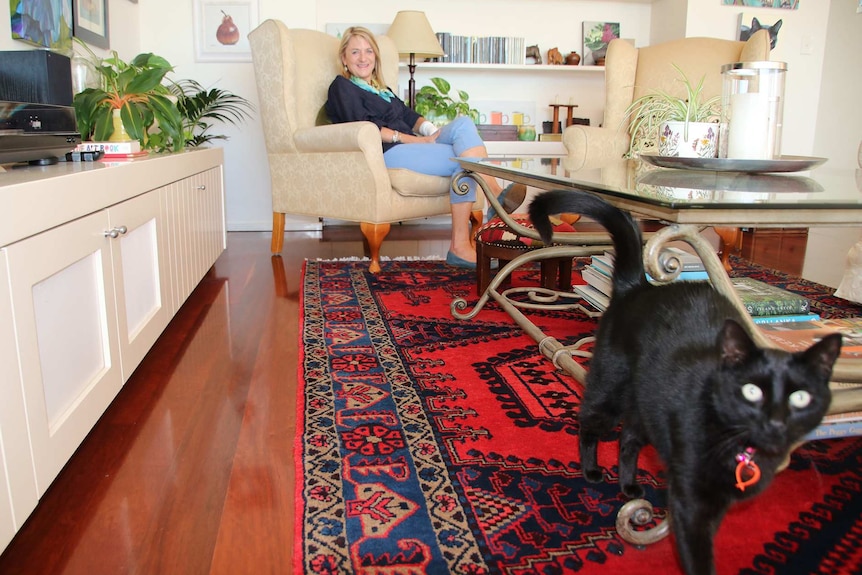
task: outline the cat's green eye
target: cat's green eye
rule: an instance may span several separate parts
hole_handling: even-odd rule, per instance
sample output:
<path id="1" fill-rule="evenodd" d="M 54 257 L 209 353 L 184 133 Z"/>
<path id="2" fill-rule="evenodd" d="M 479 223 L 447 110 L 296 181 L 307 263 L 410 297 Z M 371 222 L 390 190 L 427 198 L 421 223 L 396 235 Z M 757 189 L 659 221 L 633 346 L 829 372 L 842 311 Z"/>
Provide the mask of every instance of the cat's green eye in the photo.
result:
<path id="1" fill-rule="evenodd" d="M 745 400 L 754 403 L 760 401 L 763 397 L 763 391 L 756 384 L 748 383 L 743 385 L 741 389 L 742 394 Z"/>
<path id="2" fill-rule="evenodd" d="M 810 394 L 806 391 L 802 390 L 799 390 L 792 393 L 789 397 L 789 403 L 792 407 L 799 408 L 804 408 L 808 406 L 811 402 L 812 398 Z"/>

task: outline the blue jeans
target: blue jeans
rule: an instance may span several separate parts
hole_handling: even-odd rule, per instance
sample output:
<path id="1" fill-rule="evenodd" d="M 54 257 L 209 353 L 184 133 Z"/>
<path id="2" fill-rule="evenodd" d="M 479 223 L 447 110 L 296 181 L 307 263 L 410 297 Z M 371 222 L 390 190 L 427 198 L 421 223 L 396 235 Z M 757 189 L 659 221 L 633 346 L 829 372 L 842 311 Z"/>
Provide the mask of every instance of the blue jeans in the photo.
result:
<path id="1" fill-rule="evenodd" d="M 451 158 L 460 156 L 464 151 L 484 144 L 472 120 L 465 116 L 460 116 L 440 129 L 436 142 L 432 144 L 401 144 L 394 146 L 384 153 L 384 160 L 387 168 L 401 168 L 428 175 L 449 177 L 460 170 L 460 165 Z M 476 183 L 468 178 L 469 191 L 463 195 L 459 195 L 450 190 L 450 203 L 474 202 L 476 198 Z"/>

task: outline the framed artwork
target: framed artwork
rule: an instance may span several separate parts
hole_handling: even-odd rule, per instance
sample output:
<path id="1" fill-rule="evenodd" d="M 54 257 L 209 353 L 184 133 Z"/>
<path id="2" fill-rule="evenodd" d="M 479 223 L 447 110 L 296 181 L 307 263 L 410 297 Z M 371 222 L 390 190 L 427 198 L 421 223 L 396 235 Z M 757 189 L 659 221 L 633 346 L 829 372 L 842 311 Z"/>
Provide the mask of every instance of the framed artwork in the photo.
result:
<path id="1" fill-rule="evenodd" d="M 105 49 L 109 49 L 108 4 L 108 0 L 74 0 L 73 12 L 74 16 L 73 35 L 89 44 Z"/>
<path id="2" fill-rule="evenodd" d="M 72 0 L 10 0 L 11 35 L 13 39 L 18 39 L 37 46 L 45 47 L 57 52 L 68 53 L 72 51 Z"/>
<path id="3" fill-rule="evenodd" d="M 767 8 L 790 9 L 794 10 L 799 8 L 799 4 L 800 0 L 721 0 L 722 5 L 728 5 L 746 7 Z"/>
<path id="4" fill-rule="evenodd" d="M 247 34 L 258 25 L 258 0 L 194 0 L 194 34 L 196 61 L 203 62 L 251 62 L 251 51 Z"/>
<path id="5" fill-rule="evenodd" d="M 620 38 L 620 24 L 616 22 L 605 22 L 583 21 L 583 52 L 582 65 L 603 65 L 608 45 L 612 39 Z"/>

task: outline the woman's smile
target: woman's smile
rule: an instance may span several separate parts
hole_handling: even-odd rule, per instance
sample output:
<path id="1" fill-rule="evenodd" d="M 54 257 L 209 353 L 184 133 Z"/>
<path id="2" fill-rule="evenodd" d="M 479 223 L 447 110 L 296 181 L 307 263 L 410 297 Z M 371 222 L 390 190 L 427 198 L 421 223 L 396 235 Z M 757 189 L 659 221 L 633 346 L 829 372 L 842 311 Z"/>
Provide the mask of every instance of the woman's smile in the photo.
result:
<path id="1" fill-rule="evenodd" d="M 364 39 L 358 36 L 354 36 L 349 40 L 343 59 L 343 63 L 351 74 L 371 84 L 372 75 L 375 65 L 375 56 L 374 51 L 370 44 Z"/>

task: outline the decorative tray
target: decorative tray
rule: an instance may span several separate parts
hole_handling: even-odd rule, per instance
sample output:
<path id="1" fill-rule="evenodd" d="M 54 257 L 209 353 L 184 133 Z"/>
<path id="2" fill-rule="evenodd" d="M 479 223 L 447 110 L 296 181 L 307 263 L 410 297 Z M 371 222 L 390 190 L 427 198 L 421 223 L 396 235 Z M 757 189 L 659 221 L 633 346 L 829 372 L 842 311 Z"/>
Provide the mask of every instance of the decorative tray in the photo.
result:
<path id="1" fill-rule="evenodd" d="M 744 159 L 722 158 L 697 158 L 666 156 L 661 156 L 653 154 L 640 154 L 640 159 L 647 163 L 658 167 L 715 171 L 727 171 L 751 173 L 762 173 L 793 172 L 811 169 L 824 163 L 828 159 L 819 157 L 793 156 L 782 156 L 777 159 Z"/>

